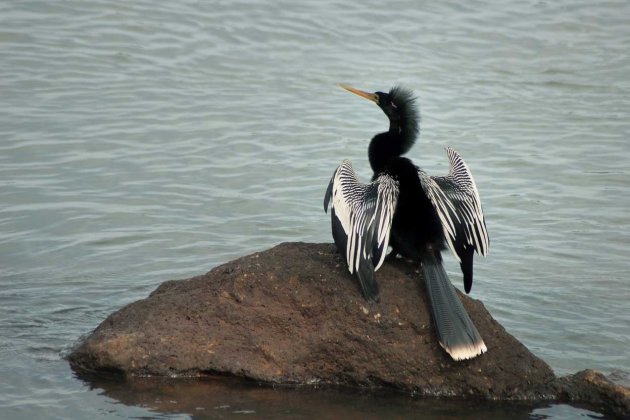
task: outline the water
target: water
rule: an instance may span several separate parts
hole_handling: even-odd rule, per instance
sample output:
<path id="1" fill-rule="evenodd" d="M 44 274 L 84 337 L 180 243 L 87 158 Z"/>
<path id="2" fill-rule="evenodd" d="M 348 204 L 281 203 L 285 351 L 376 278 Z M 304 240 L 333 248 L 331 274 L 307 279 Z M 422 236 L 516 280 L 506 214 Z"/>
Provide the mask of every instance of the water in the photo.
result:
<path id="1" fill-rule="evenodd" d="M 335 87 L 341 81 L 366 90 L 386 90 L 397 82 L 417 91 L 423 115 L 421 139 L 408 156 L 433 175 L 447 170 L 446 144 L 460 151 L 474 172 L 484 205 L 492 244 L 489 258 L 477 262 L 473 293 L 510 332 L 562 375 L 591 367 L 627 381 L 630 369 L 630 290 L 627 279 L 630 232 L 630 31 L 628 2 L 559 1 L 555 2 L 446 1 L 422 5 L 412 1 L 347 3 L 332 1 L 304 2 L 275 1 L 223 2 L 22 1 L 0 3 L 0 412 L 3 417 L 92 417 L 291 415 L 323 416 L 366 411 L 401 416 L 422 412 L 428 417 L 448 414 L 456 418 L 492 412 L 499 418 L 512 409 L 517 417 L 552 418 L 599 417 L 598 413 L 563 405 L 524 407 L 464 406 L 447 411 L 443 404 L 337 395 L 333 393 L 274 390 L 272 405 L 254 389 L 219 393 L 221 401 L 204 402 L 202 387 L 197 400 L 186 401 L 176 384 L 146 393 L 135 385 L 86 381 L 75 377 L 62 357 L 80 337 L 95 328 L 110 312 L 147 295 L 163 281 L 203 273 L 221 262 L 286 241 L 331 241 L 328 216 L 321 209 L 327 180 L 343 157 L 351 159 L 364 180 L 371 176 L 365 150 L 370 137 L 387 125 L 378 108 Z M 459 287 L 459 272 L 452 260 L 449 269 Z"/>

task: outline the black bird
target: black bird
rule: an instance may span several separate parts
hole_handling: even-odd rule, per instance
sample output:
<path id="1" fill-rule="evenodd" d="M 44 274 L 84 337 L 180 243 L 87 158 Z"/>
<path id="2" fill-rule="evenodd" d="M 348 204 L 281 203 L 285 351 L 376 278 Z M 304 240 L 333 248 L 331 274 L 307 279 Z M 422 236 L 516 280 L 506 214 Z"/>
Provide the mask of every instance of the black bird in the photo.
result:
<path id="1" fill-rule="evenodd" d="M 488 252 L 489 240 L 478 192 L 468 167 L 458 153 L 447 147 L 450 169 L 447 176 L 429 176 L 403 155 L 411 149 L 419 133 L 417 110 L 412 92 L 399 86 L 394 87 L 388 92 L 369 93 L 341 84 L 344 89 L 376 103 L 389 118 L 389 130 L 372 137 L 368 151 L 369 160 L 374 174 L 370 183 L 360 183 L 349 160 L 344 160 L 332 175 L 324 200 L 324 208 L 326 212 L 332 197 L 331 214 L 333 237 L 352 274 L 357 273 L 364 297 L 369 301 L 379 301 L 379 290 L 373 274 L 384 262 L 388 245 L 393 248 L 388 257 L 401 256 L 421 262 L 439 343 L 455 361 L 472 358 L 487 351 L 485 344 L 458 297 L 443 267 L 441 251 L 449 247 L 460 263 L 466 293 L 470 292 L 473 279 L 473 251 L 485 256 Z"/>

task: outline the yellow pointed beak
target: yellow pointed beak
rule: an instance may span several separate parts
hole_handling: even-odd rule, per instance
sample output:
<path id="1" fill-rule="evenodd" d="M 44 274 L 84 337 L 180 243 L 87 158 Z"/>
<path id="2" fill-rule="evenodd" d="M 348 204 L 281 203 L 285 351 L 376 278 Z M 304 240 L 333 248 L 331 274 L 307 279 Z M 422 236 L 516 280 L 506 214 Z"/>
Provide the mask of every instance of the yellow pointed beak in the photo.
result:
<path id="1" fill-rule="evenodd" d="M 375 93 L 370 93 L 356 89 L 348 85 L 344 84 L 338 84 L 338 86 L 350 92 L 369 100 L 377 104 L 378 104 L 378 95 L 374 94 Z"/>

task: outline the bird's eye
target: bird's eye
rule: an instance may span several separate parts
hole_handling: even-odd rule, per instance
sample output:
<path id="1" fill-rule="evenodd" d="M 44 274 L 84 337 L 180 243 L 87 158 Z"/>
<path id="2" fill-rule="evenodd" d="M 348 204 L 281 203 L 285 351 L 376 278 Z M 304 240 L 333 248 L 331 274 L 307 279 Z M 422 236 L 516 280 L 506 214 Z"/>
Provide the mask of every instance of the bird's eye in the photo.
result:
<path id="1" fill-rule="evenodd" d="M 396 109 L 398 108 L 396 104 L 392 101 L 390 103 L 392 107 Z"/>

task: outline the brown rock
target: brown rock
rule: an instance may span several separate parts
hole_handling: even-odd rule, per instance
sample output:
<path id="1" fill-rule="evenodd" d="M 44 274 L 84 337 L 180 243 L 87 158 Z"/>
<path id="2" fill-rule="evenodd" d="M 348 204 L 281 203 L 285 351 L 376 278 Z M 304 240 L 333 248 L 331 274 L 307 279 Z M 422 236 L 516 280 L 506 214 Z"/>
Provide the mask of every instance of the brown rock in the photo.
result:
<path id="1" fill-rule="evenodd" d="M 80 371 L 119 371 L 129 375 L 194 376 L 226 374 L 272 384 L 343 385 L 373 388 L 390 388 L 427 396 L 473 397 L 487 399 L 549 400 L 560 396 L 580 398 L 577 382 L 559 383 L 549 366 L 530 352 L 491 317 L 481 302 L 460 294 L 463 303 L 485 341 L 489 352 L 470 361 L 455 362 L 440 348 L 434 334 L 422 279 L 417 264 L 401 261 L 385 264 L 377 273 L 381 291 L 381 302 L 370 304 L 363 299 L 356 279 L 350 276 L 333 244 L 284 243 L 267 251 L 247 256 L 217 267 L 205 275 L 185 280 L 165 282 L 146 299 L 130 304 L 109 317 L 68 356 L 72 367 Z M 562 394 L 570 383 L 578 388 Z"/>
<path id="2" fill-rule="evenodd" d="M 630 389 L 614 383 L 610 381 L 601 373 L 589 369 L 558 379 L 556 384 L 558 396 L 562 400 L 574 402 L 586 402 L 597 407 L 603 411 L 610 412 L 619 416 L 630 416 Z"/>

